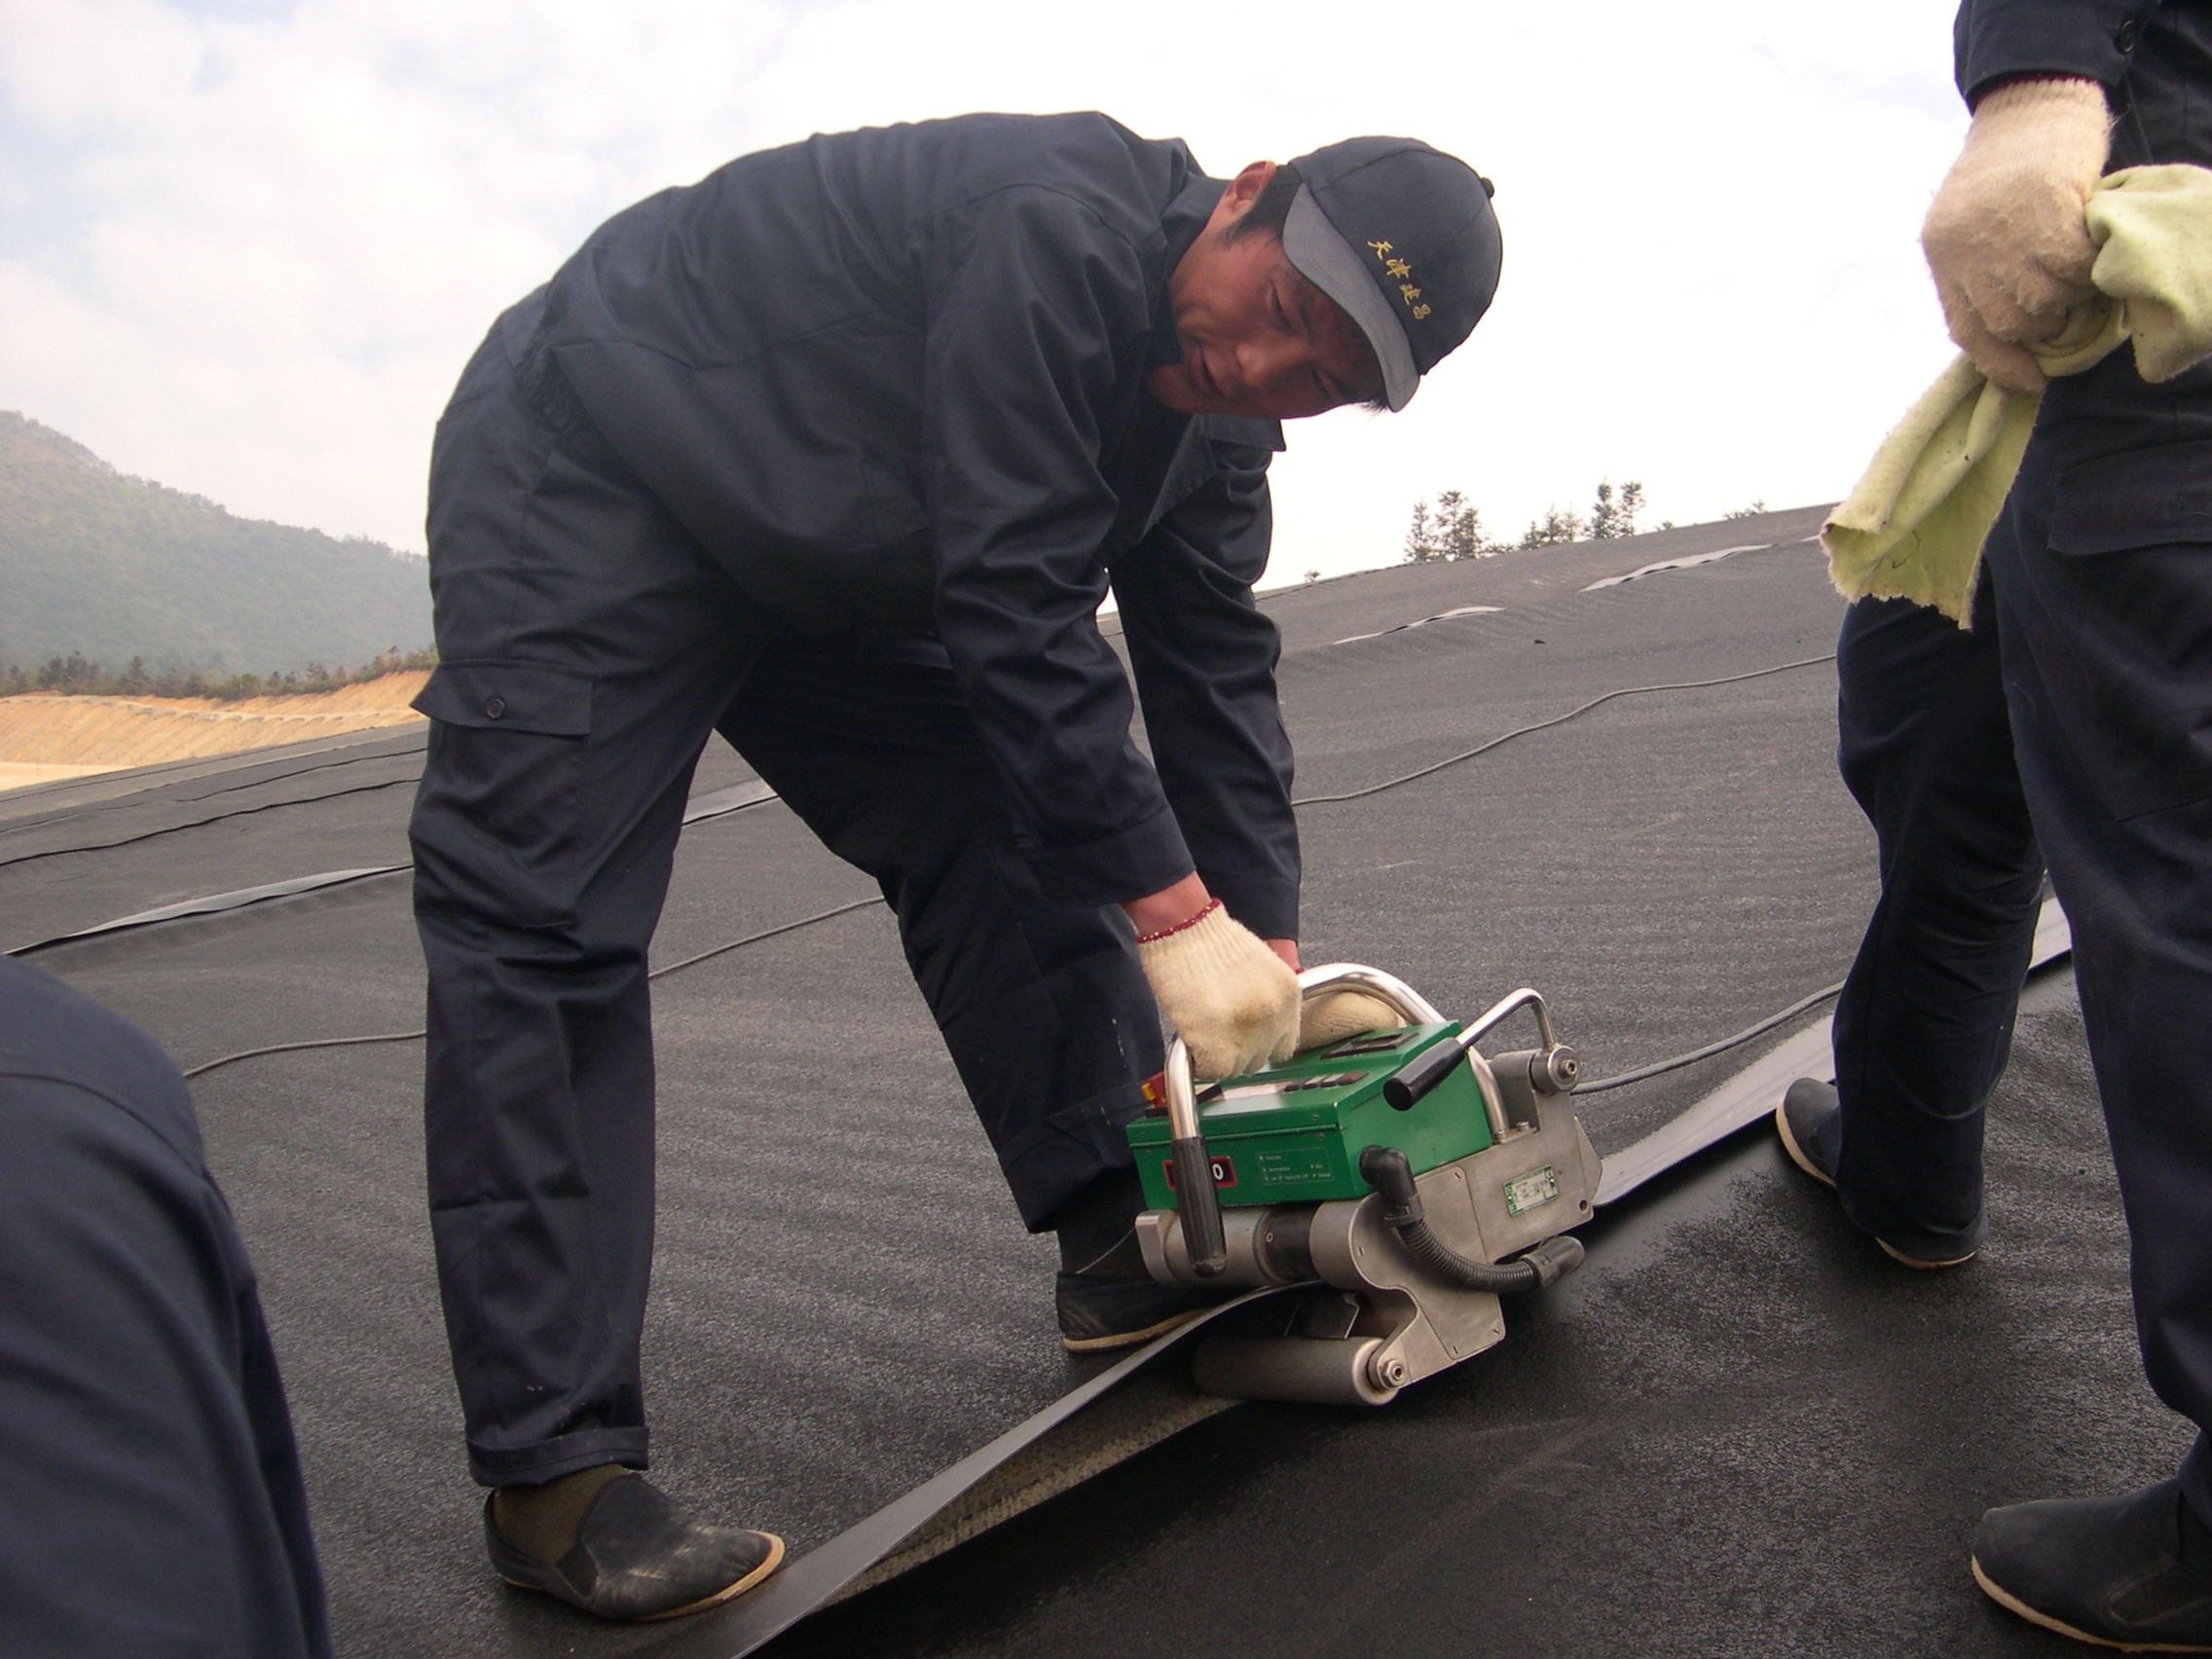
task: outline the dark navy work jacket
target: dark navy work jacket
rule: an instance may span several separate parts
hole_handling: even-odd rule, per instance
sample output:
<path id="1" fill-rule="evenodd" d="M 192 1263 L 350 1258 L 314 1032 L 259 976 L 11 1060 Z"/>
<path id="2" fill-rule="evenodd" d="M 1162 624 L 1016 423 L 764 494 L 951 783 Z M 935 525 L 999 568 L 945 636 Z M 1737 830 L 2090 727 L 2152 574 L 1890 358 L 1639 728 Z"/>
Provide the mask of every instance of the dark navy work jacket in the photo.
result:
<path id="1" fill-rule="evenodd" d="M 1221 195 L 1180 141 L 1141 140 L 1101 114 L 977 117 L 827 135 L 736 160 L 694 185 L 653 196 L 606 223 L 550 283 L 526 361 L 550 358 L 601 436 L 753 598 L 808 633 L 932 633 L 943 644 L 1013 798 L 1025 852 L 1050 891 L 1073 902 L 1107 903 L 1161 888 L 1196 866 L 1240 919 L 1266 935 L 1295 936 L 1298 853 L 1288 797 L 1291 764 L 1273 695 L 1278 638 L 1250 596 L 1267 561 L 1270 521 L 1265 468 L 1281 436 L 1275 423 L 1174 416 L 1144 393 L 1145 372 L 1180 354 L 1166 301 L 1168 276 Z M 1128 683 L 1094 619 L 1112 582 L 1159 768 L 1133 747 Z"/>
<path id="2" fill-rule="evenodd" d="M 250 1266 L 224 1199 L 205 1167 L 190 1096 L 174 1065 L 145 1034 L 67 986 L 19 963 L 0 958 L 0 1651 L 13 1659 L 89 1659 L 95 1655 L 222 1655 L 226 1659 L 327 1659 L 330 1649 L 322 1585 L 288 1410 Z"/>
<path id="3" fill-rule="evenodd" d="M 1954 22 L 1955 72 L 1960 90 L 1971 107 L 1989 87 L 2004 80 L 2040 73 L 2095 79 L 2105 86 L 2116 116 L 2110 167 L 2167 162 L 2203 162 L 2203 145 L 2178 114 L 2183 87 L 2201 89 L 2212 76 L 2212 7 L 2203 0 L 1963 0 Z"/>

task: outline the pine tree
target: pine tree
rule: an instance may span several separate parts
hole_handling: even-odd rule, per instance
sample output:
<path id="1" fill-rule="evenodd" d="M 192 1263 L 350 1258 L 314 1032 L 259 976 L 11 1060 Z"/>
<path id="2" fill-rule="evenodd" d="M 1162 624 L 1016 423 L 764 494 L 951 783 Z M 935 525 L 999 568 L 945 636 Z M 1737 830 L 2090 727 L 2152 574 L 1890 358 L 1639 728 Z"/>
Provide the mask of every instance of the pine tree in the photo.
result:
<path id="1" fill-rule="evenodd" d="M 1435 562 L 1442 556 L 1436 528 L 1430 517 L 1427 500 L 1423 498 L 1415 504 L 1409 529 L 1405 539 L 1403 562 L 1413 564 Z"/>
<path id="2" fill-rule="evenodd" d="M 1466 503 L 1460 491 L 1451 490 L 1440 493 L 1435 519 L 1435 537 L 1443 558 L 1454 562 L 1483 557 L 1492 551 L 1483 535 L 1478 508 Z"/>
<path id="3" fill-rule="evenodd" d="M 1580 515 L 1553 504 L 1548 506 L 1543 516 L 1531 522 L 1518 546 L 1524 550 L 1549 545 L 1581 541 L 1589 534 L 1590 526 Z"/>
<path id="4" fill-rule="evenodd" d="M 1620 520 L 1624 526 L 1623 535 L 1638 535 L 1637 521 L 1645 507 L 1644 490 L 1641 481 L 1631 480 L 1623 483 L 1619 505 Z"/>
<path id="5" fill-rule="evenodd" d="M 1593 539 L 1618 538 L 1637 535 L 1636 520 L 1644 506 L 1643 488 L 1640 482 L 1632 480 L 1622 485 L 1617 498 L 1609 480 L 1602 480 L 1596 487 L 1594 506 L 1589 523 L 1589 533 Z"/>
<path id="6" fill-rule="evenodd" d="M 1611 539 L 1616 534 L 1614 527 L 1616 510 L 1613 498 L 1613 490 L 1609 480 L 1601 480 L 1596 487 L 1592 513 L 1590 517 L 1590 529 L 1593 539 Z"/>

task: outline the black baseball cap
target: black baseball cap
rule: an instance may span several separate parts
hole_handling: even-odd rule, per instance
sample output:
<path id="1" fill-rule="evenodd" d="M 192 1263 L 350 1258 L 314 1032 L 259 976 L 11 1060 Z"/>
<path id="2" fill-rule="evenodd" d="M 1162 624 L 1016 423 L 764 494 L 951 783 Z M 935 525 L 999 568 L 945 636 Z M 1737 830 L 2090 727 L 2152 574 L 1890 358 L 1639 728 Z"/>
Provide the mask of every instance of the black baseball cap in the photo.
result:
<path id="1" fill-rule="evenodd" d="M 1302 181 L 1282 228 L 1282 247 L 1291 264 L 1349 315 L 1372 347 L 1382 371 L 1385 402 L 1392 412 L 1406 407 L 1424 373 L 1464 341 L 1491 304 L 1499 276 L 1502 246 L 1489 181 L 1462 162 L 1415 139 L 1374 136 L 1346 139 L 1294 160 Z"/>

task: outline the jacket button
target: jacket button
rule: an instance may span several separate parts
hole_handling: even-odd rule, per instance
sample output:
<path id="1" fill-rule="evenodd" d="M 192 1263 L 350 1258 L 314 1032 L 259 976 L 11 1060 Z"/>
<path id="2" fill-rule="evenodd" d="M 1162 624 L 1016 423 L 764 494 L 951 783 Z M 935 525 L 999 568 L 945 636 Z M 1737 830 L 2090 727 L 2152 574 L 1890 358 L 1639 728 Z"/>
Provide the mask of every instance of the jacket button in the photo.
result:
<path id="1" fill-rule="evenodd" d="M 506 709 L 503 699 L 496 696 L 487 699 L 483 706 L 483 713 L 490 719 L 497 719 L 502 717 Z"/>

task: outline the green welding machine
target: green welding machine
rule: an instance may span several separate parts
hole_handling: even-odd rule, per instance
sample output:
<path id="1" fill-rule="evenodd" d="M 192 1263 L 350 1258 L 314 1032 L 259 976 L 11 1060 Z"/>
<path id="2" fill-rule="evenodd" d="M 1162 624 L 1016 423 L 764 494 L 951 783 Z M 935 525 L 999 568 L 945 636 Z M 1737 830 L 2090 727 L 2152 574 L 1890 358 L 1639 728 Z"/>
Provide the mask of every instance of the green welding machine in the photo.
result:
<path id="1" fill-rule="evenodd" d="M 1354 989 L 1389 1005 L 1406 1023 L 1306 1051 L 1279 1067 L 1198 1086 L 1182 1043 L 1172 1043 L 1153 1109 L 1126 1126 L 1148 1205 L 1136 1224 L 1148 1272 L 1166 1283 L 1228 1288 L 1312 1285 L 1313 1295 L 1269 1299 L 1262 1328 L 1231 1319 L 1197 1343 L 1192 1371 L 1202 1391 L 1235 1397 L 1381 1405 L 1409 1384 L 1493 1346 L 1505 1334 L 1500 1295 L 1538 1289 L 1580 1264 L 1582 1247 L 1567 1232 L 1592 1216 L 1601 1163 L 1569 1104 L 1578 1070 L 1573 1052 L 1558 1041 L 1541 995 L 1517 989 L 1463 1028 L 1389 974 L 1341 963 L 1300 975 L 1305 998 Z M 1486 1057 L 1475 1045 L 1524 1008 L 1533 1014 L 1538 1047 Z"/>

